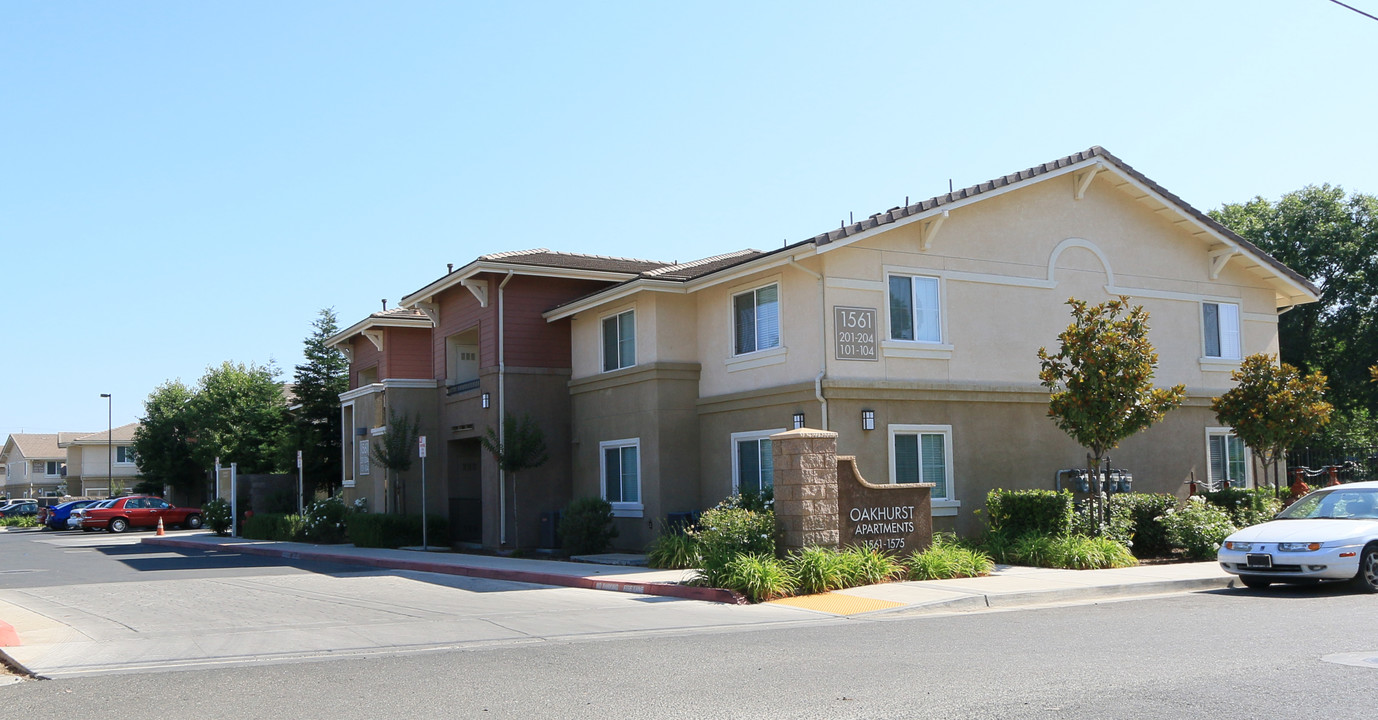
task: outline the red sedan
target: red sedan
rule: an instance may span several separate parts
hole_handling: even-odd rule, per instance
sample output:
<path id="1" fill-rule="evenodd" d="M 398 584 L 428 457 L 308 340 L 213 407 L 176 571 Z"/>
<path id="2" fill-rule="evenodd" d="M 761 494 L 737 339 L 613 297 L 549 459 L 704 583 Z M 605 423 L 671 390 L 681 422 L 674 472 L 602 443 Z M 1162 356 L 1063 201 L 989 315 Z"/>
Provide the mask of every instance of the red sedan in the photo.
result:
<path id="1" fill-rule="evenodd" d="M 132 527 L 156 527 L 160 518 L 166 527 L 177 525 L 196 530 L 202 526 L 201 510 L 197 508 L 174 507 L 161 498 L 154 496 L 127 496 L 98 508 L 89 508 L 81 522 L 83 530 L 105 529 L 113 533 L 120 533 Z"/>

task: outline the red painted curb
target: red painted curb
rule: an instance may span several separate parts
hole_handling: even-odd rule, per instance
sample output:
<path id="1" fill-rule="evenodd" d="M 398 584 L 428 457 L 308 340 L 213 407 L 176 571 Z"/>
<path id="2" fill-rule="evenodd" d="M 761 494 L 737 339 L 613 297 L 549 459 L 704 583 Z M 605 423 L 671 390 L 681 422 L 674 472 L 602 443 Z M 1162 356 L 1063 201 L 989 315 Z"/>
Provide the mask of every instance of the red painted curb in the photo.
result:
<path id="1" fill-rule="evenodd" d="M 22 645 L 17 633 L 12 626 L 0 620 L 0 647 L 16 647 Z"/>
<path id="2" fill-rule="evenodd" d="M 335 562 L 381 568 L 398 569 L 481 578 L 629 593 L 672 597 L 730 604 L 747 604 L 745 598 L 738 593 L 725 589 L 652 582 L 643 583 L 521 570 L 477 567 L 395 558 L 364 557 L 320 551 L 295 551 L 255 545 L 213 545 L 165 537 L 159 538 L 144 538 L 141 543 L 161 546 L 229 552 L 290 559 Z"/>

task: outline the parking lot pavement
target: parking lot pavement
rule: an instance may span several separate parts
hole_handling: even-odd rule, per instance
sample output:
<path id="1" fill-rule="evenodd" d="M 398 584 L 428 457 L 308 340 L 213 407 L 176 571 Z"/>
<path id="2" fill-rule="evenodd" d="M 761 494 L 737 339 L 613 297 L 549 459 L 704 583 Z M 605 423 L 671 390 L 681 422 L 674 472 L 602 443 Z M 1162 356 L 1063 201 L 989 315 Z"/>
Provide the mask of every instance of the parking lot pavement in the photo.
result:
<path id="1" fill-rule="evenodd" d="M 11 658 L 38 675 L 49 677 L 175 669 L 230 663 L 255 663 L 453 647 L 568 641 L 630 633 L 669 632 L 818 620 L 817 616 L 798 609 L 766 606 L 742 607 L 707 602 L 408 571 L 331 565 L 320 571 L 292 568 L 290 559 L 258 568 L 196 569 L 195 573 L 172 569 L 185 553 L 103 535 L 53 535 L 42 540 L 60 555 L 112 542 L 139 555 L 109 555 L 106 562 L 166 563 L 167 570 L 127 573 L 125 581 L 37 584 L 0 590 L 0 618 L 14 626 L 22 644 L 4 649 Z"/>

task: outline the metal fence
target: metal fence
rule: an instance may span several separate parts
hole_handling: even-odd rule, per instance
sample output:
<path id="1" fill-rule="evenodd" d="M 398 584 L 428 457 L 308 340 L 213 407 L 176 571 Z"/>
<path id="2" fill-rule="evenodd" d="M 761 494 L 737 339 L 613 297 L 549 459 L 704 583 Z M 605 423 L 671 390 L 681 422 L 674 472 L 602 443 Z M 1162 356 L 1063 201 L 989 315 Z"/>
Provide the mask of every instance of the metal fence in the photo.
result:
<path id="1" fill-rule="evenodd" d="M 1378 480 L 1378 446 L 1351 446 L 1349 447 L 1299 447 L 1288 450 L 1287 463 L 1290 468 L 1305 468 L 1309 474 L 1328 473 L 1333 466 L 1339 479 L 1343 482 L 1353 482 L 1365 480 Z"/>

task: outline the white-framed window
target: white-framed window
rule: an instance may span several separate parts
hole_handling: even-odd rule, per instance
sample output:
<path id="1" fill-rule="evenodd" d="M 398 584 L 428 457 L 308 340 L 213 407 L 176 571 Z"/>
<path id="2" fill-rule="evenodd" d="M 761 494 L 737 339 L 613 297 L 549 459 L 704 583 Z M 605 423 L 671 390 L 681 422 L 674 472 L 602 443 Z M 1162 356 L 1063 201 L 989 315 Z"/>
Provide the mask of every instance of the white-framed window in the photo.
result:
<path id="1" fill-rule="evenodd" d="M 780 346 L 779 297 L 779 284 L 771 284 L 733 295 L 734 355 L 741 355 L 774 348 Z"/>
<path id="2" fill-rule="evenodd" d="M 941 283 L 939 277 L 893 274 L 888 277 L 889 339 L 894 340 L 930 343 L 942 343 Z"/>
<path id="3" fill-rule="evenodd" d="M 602 319 L 602 368 L 604 372 L 630 367 L 636 364 L 635 349 L 635 317 L 634 310 L 628 310 Z"/>
<path id="4" fill-rule="evenodd" d="M 602 479 L 602 497 L 612 505 L 614 517 L 641 517 L 643 512 L 640 477 L 639 438 L 600 442 L 600 475 Z"/>
<path id="5" fill-rule="evenodd" d="M 934 515 L 955 515 L 960 504 L 956 498 L 952 457 L 952 431 L 950 425 L 919 425 L 893 424 L 889 426 L 890 483 L 894 484 L 915 483 L 934 483 L 931 498 Z"/>
<path id="6" fill-rule="evenodd" d="M 1247 448 L 1239 437 L 1228 427 L 1208 427 L 1206 431 L 1208 456 L 1208 478 L 1213 488 L 1222 489 L 1227 486 L 1242 488 L 1248 486 L 1249 470 L 1249 456 Z"/>
<path id="7" fill-rule="evenodd" d="M 1240 321 L 1239 305 L 1225 303 L 1203 302 L 1202 307 L 1205 357 L 1233 360 L 1241 359 Z"/>
<path id="8" fill-rule="evenodd" d="M 115 451 L 115 458 L 116 464 L 132 465 L 136 463 L 137 459 L 134 449 L 130 446 L 116 446 Z"/>
<path id="9" fill-rule="evenodd" d="M 758 494 L 767 489 L 773 489 L 773 466 L 772 443 L 769 436 L 786 431 L 781 429 L 735 433 L 731 434 L 733 479 L 733 494 L 747 493 Z"/>
<path id="10" fill-rule="evenodd" d="M 60 477 L 65 466 L 64 462 L 51 460 L 45 462 L 45 466 L 44 471 L 45 477 Z"/>

